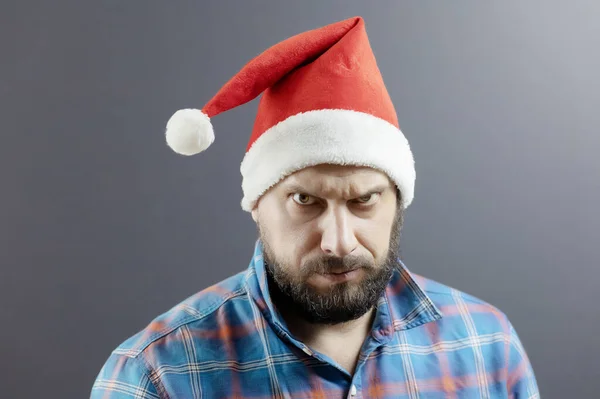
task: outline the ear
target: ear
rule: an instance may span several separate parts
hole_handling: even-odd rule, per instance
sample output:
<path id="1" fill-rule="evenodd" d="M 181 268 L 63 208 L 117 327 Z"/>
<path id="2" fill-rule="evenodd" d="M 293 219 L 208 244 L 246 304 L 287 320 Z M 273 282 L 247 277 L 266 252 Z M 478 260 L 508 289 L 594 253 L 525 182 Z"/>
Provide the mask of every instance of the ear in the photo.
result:
<path id="1" fill-rule="evenodd" d="M 254 209 L 252 209 L 251 214 L 254 221 L 257 222 L 258 220 L 258 207 L 254 207 Z"/>

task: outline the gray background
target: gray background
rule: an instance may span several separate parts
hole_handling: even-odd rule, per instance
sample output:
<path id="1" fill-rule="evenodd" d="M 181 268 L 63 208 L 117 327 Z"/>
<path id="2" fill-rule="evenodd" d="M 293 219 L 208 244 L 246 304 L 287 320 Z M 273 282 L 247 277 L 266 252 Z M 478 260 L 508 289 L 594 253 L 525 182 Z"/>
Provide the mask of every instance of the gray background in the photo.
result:
<path id="1" fill-rule="evenodd" d="M 487 300 L 507 313 L 520 334 L 534 366 L 543 398 L 592 398 L 600 391 L 598 290 L 600 254 L 599 235 L 600 162 L 598 158 L 600 114 L 600 5 L 593 1 L 400 2 L 396 1 L 131 1 L 115 0 L 90 2 L 2 2 L 0 10 L 0 115 L 2 123 L 0 153 L 0 265 L 0 373 L 2 397 L 80 398 L 88 396 L 94 378 L 112 349 L 162 312 L 197 291 L 247 267 L 256 235 L 251 217 L 240 209 L 241 190 L 239 169 L 255 113 L 257 101 L 214 118 L 216 141 L 206 153 L 190 158 L 178 156 L 165 146 L 163 128 L 173 111 L 183 107 L 201 107 L 244 63 L 271 45 L 291 35 L 355 15 L 365 16 L 368 34 L 401 123 L 415 154 L 417 171 L 416 200 L 408 210 L 403 236 L 403 259 L 412 270 Z"/>

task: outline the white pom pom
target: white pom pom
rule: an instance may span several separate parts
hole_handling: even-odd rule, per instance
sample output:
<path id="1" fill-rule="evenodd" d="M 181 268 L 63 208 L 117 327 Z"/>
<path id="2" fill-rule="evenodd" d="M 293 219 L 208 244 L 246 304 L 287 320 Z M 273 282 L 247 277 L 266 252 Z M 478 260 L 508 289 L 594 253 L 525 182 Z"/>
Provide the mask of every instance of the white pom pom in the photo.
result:
<path id="1" fill-rule="evenodd" d="M 214 131 L 209 117 L 204 113 L 197 109 L 183 109 L 175 112 L 168 122 L 166 128 L 166 140 L 169 147 L 177 153 L 184 155 L 192 155 L 197 154 L 207 149 L 214 141 Z"/>

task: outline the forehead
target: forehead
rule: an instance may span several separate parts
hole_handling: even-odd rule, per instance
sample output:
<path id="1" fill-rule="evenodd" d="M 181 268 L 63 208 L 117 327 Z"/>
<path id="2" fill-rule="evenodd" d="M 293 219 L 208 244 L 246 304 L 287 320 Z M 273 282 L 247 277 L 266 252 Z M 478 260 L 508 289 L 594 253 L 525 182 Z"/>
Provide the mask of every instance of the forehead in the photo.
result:
<path id="1" fill-rule="evenodd" d="M 282 180 L 279 185 L 283 189 L 302 189 L 313 195 L 330 195 L 334 196 L 341 195 L 345 196 L 352 195 L 360 195 L 367 191 L 377 188 L 382 190 L 393 187 L 393 183 L 386 174 L 378 170 L 368 167 L 323 164 L 305 168 L 294 173 Z"/>

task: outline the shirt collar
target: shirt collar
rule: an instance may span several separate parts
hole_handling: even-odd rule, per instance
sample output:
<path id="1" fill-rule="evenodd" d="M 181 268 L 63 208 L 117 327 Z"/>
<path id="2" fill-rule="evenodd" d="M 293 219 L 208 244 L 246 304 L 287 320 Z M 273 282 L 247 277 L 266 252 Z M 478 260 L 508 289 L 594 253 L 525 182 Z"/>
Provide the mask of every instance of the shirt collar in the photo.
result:
<path id="1" fill-rule="evenodd" d="M 383 340 L 392 336 L 392 332 L 410 329 L 432 321 L 439 320 L 442 316 L 440 311 L 420 286 L 402 261 L 398 260 L 399 268 L 394 273 L 384 293 L 378 302 L 376 315 L 373 326 L 373 333 Z M 291 335 L 284 321 L 272 302 L 268 287 L 267 278 L 263 254 L 263 246 L 261 241 L 257 239 L 253 257 L 247 270 L 246 281 L 249 293 L 269 323 L 273 325 L 277 332 L 287 336 Z"/>

